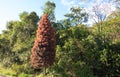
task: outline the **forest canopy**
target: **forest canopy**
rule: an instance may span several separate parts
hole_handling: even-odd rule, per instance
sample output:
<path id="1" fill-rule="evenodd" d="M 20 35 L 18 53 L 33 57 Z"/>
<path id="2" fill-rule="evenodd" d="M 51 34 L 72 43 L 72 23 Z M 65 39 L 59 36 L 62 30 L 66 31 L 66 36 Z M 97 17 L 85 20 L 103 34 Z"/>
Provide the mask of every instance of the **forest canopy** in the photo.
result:
<path id="1" fill-rule="evenodd" d="M 95 10 L 96 16 L 98 19 L 90 26 L 84 24 L 88 19 L 90 15 L 88 13 L 84 12 L 83 13 L 84 8 L 78 7 L 71 7 L 70 12 L 66 14 L 65 15 L 65 19 L 62 19 L 58 21 L 56 21 L 55 14 L 54 12 L 56 7 L 55 3 L 50 1 L 46 2 L 45 7 L 43 11 L 43 14 L 48 14 L 51 25 L 55 30 L 56 44 L 56 56 L 55 61 L 52 66 L 48 67 L 46 71 L 47 73 L 46 77 L 52 77 L 50 76 L 57 77 L 119 77 L 120 75 L 120 22 L 120 9 L 118 8 L 119 4 L 119 0 L 118 1 L 116 0 L 115 2 L 117 6 L 118 9 L 117 9 L 112 13 L 108 16 L 106 15 L 104 18 L 103 14 L 97 14 L 98 12 L 99 11 Z M 41 18 L 41 16 L 37 15 L 34 11 L 29 13 L 24 11 L 19 15 L 20 19 L 20 20 L 13 21 L 9 21 L 6 25 L 7 29 L 2 31 L 0 35 L 0 74 L 11 76 L 20 77 L 43 77 L 43 71 L 40 67 L 40 69 L 34 69 L 30 62 L 31 49 L 32 49 L 36 35 L 36 31 L 38 27 L 38 23 Z M 7 67 L 8 71 L 4 72 Z"/>

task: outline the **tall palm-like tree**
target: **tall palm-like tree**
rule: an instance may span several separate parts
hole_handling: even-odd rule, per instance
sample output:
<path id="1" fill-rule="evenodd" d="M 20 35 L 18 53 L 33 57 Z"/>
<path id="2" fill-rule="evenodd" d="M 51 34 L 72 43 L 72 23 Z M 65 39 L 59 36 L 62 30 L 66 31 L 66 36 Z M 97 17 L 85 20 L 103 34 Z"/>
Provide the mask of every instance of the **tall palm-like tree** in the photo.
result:
<path id="1" fill-rule="evenodd" d="M 36 37 L 34 45 L 32 49 L 32 53 L 30 57 L 31 59 L 31 63 L 35 69 L 45 68 L 45 69 L 51 65 L 52 65 L 55 60 L 55 51 L 56 53 L 55 46 L 56 48 L 55 44 L 56 45 L 55 41 L 56 43 L 55 36 L 55 32 L 53 28 L 52 29 L 51 24 L 48 18 L 48 15 L 47 14 L 43 14 L 43 15 L 39 23 L 39 25 L 37 31 Z"/>

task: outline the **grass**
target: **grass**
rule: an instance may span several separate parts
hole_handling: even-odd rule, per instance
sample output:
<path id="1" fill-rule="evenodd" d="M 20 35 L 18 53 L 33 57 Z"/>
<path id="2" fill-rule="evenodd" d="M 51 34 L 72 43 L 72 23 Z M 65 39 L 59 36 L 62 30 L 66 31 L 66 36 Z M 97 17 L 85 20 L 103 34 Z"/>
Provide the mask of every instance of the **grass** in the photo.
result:
<path id="1" fill-rule="evenodd" d="M 13 70 L 9 69 L 7 69 L 0 67 L 0 74 L 3 75 L 11 77 L 15 77 L 16 75 L 16 74 Z"/>
<path id="2" fill-rule="evenodd" d="M 17 73 L 11 69 L 9 68 L 5 68 L 0 65 L 0 75 L 4 75 L 8 77 L 16 77 L 16 76 L 19 77 L 32 77 L 32 75 L 30 74 L 21 73 L 17 76 Z"/>
<path id="3" fill-rule="evenodd" d="M 0 75 L 4 75 L 10 77 L 16 77 L 17 73 L 16 75 L 16 72 L 10 69 L 0 68 Z M 31 77 L 33 76 L 28 74 L 22 73 L 17 76 L 19 77 Z"/>
<path id="4" fill-rule="evenodd" d="M 17 72 L 9 68 L 5 68 L 0 65 L 0 75 L 3 75 L 9 77 L 33 77 L 33 75 L 31 74 L 25 74 L 24 72 L 20 73 L 17 75 Z M 37 74 L 36 77 L 43 77 L 43 74 L 41 72 L 38 76 Z M 52 77 L 50 76 L 46 75 L 48 76 L 44 76 L 47 77 Z"/>

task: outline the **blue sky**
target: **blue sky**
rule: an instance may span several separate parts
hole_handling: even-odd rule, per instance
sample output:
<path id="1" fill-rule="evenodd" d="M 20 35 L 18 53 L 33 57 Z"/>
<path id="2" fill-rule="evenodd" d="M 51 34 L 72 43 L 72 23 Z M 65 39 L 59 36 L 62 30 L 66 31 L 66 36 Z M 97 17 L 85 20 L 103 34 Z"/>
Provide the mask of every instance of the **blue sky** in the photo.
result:
<path id="1" fill-rule="evenodd" d="M 23 12 L 24 11 L 26 11 L 30 13 L 31 11 L 35 11 L 39 16 L 42 14 L 42 7 L 44 7 L 45 2 L 49 0 L 0 0 L 0 34 L 2 30 L 6 29 L 6 24 L 8 21 L 15 20 L 19 20 L 19 14 Z M 66 9 L 69 8 L 65 6 L 67 5 L 62 4 L 61 0 L 57 0 L 53 1 L 56 3 L 55 15 L 57 19 L 62 19 L 64 14 L 66 14 L 68 10 Z"/>
<path id="2" fill-rule="evenodd" d="M 45 2 L 49 0 L 0 0 L 0 32 L 1 34 L 2 30 L 6 29 L 6 23 L 12 20 L 19 20 L 19 14 L 23 12 L 24 11 L 26 11 L 30 13 L 31 11 L 35 11 L 40 17 L 42 14 L 42 7 L 44 7 Z M 69 8 L 72 6 L 76 6 L 76 5 L 87 8 L 87 9 L 93 6 L 95 1 L 97 1 L 95 0 L 86 0 L 86 2 L 82 2 L 85 0 L 51 0 L 49 1 L 54 1 L 56 5 L 55 14 L 57 20 L 59 20 L 63 18 L 64 18 L 64 14 L 68 13 L 69 12 Z M 108 0 L 96 0 L 102 2 L 102 1 L 106 1 Z"/>

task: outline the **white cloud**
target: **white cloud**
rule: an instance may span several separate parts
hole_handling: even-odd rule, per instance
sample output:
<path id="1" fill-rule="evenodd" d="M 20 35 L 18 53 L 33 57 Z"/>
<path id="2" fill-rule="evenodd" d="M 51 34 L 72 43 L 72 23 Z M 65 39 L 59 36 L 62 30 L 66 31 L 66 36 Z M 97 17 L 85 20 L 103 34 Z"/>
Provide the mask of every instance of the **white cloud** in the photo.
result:
<path id="1" fill-rule="evenodd" d="M 61 0 L 61 3 L 67 7 L 69 9 L 67 9 L 69 12 L 71 7 L 76 7 L 81 6 L 79 7 L 84 7 L 85 3 L 87 0 Z"/>
<path id="2" fill-rule="evenodd" d="M 81 6 L 84 6 L 85 4 L 85 2 L 79 2 L 77 3 Z"/>
<path id="3" fill-rule="evenodd" d="M 66 6 L 68 6 L 68 7 L 72 5 L 73 6 L 75 6 L 82 5 L 80 6 L 84 5 L 86 0 L 61 0 L 61 3 Z"/>
<path id="4" fill-rule="evenodd" d="M 62 4 L 68 6 L 73 5 L 75 2 L 75 0 L 61 0 Z"/>

